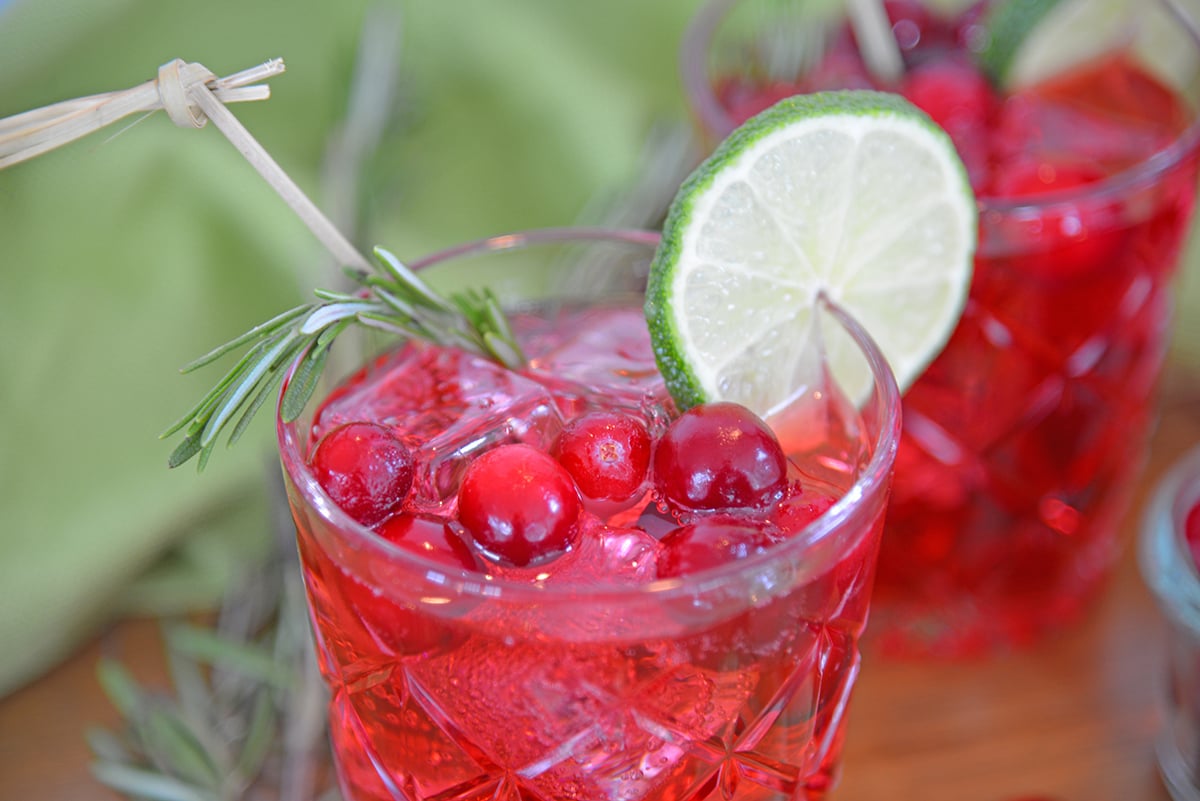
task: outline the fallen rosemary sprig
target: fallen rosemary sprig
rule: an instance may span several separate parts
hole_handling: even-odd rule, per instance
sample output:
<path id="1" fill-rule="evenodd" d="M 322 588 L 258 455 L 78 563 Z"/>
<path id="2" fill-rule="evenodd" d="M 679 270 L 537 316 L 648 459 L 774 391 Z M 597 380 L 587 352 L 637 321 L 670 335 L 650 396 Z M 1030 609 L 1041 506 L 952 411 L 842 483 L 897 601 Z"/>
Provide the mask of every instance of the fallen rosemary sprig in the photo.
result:
<path id="1" fill-rule="evenodd" d="M 272 546 L 262 561 L 253 563 L 225 597 L 212 627 L 179 621 L 164 623 L 164 642 L 169 668 L 169 687 L 141 685 L 129 669 L 113 658 L 103 658 L 98 669 L 100 684 L 122 719 L 119 728 L 90 728 L 87 738 L 94 756 L 92 771 L 97 780 L 129 799 L 153 801 L 341 801 L 331 776 L 325 711 L 329 695 L 319 675 L 307 613 L 292 523 L 280 474 L 271 470 Z"/>
<path id="2" fill-rule="evenodd" d="M 456 347 L 485 356 L 513 369 L 524 364 L 524 357 L 497 299 L 489 289 L 473 290 L 442 296 L 388 251 L 376 247 L 374 252 L 380 267 L 373 272 L 349 268 L 345 271 L 361 288 L 353 294 L 324 290 L 314 292 L 321 302 L 298 306 L 261 324 L 183 367 L 182 373 L 195 371 L 240 348 L 249 347 L 245 354 L 195 406 L 160 436 L 164 439 L 184 430 L 184 438 L 169 457 L 169 467 L 176 467 L 199 455 L 198 470 L 203 470 L 222 431 L 232 423 L 230 446 L 242 436 L 250 420 L 280 385 L 290 365 L 302 358 L 281 399 L 281 414 L 286 423 L 297 418 L 313 394 L 333 341 L 353 323 L 403 336 Z"/>

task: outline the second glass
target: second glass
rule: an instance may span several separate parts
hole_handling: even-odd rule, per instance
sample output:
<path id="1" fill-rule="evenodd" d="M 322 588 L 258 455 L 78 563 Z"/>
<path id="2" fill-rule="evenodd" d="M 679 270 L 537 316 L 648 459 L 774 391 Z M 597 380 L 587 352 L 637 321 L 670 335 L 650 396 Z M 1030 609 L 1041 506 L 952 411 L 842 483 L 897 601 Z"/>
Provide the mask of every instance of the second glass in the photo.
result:
<path id="1" fill-rule="evenodd" d="M 694 115 L 711 143 L 727 135 L 740 121 L 788 94 L 829 89 L 871 87 L 903 93 L 948 129 L 968 167 L 980 206 L 980 238 L 969 302 L 948 346 L 904 396 L 904 431 L 880 562 L 872 631 L 887 652 L 955 657 L 1023 644 L 1079 616 L 1103 582 L 1121 547 L 1118 534 L 1143 457 L 1171 320 L 1171 286 L 1192 217 L 1197 177 L 1196 74 L 1200 50 L 1192 28 L 1173 15 L 1172 4 L 1149 1 L 1139 11 L 1139 24 L 1169 31 L 1175 41 L 1168 64 L 1127 37 L 1108 51 L 1009 92 L 997 92 L 975 65 L 987 38 L 987 3 L 958 3 L 959 12 L 945 15 L 946 3 L 884 2 L 906 69 L 896 81 L 879 81 L 868 71 L 847 16 L 825 0 L 717 0 L 703 8 L 686 35 L 682 56 L 685 83 Z"/>

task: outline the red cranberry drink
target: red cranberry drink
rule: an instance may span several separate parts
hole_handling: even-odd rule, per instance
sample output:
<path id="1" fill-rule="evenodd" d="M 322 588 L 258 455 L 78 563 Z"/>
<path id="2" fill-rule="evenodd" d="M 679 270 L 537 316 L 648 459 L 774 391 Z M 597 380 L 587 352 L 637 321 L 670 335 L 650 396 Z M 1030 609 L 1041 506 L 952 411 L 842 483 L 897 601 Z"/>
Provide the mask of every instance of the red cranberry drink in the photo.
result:
<path id="1" fill-rule="evenodd" d="M 253 349 L 197 408 L 173 462 L 208 453 L 216 431 L 241 408 L 248 415 L 291 365 L 279 403 L 278 432 L 321 669 L 331 689 L 331 738 L 344 793 L 352 801 L 477 799 L 767 800 L 822 799 L 835 780 L 899 434 L 900 387 L 875 338 L 886 338 L 899 375 L 912 375 L 944 342 L 963 308 L 977 226 L 965 168 L 945 133 L 900 97 L 839 92 L 780 104 L 747 122 L 679 190 L 661 233 L 550 230 L 492 238 L 432 256 L 408 268 L 381 250 L 379 274 L 361 274 L 358 294 L 317 293 L 325 302 L 287 312 L 235 341 Z M 310 404 L 331 339 L 353 321 L 409 336 Z M 795 175 L 816 175 L 822 191 L 781 193 Z M 444 280 L 485 287 L 445 297 L 431 288 Z M 813 226 L 804 242 L 779 222 L 799 216 Z M 822 215 L 831 207 L 859 225 L 834 225 Z M 853 164 L 859 179 L 840 180 Z"/>
<path id="2" fill-rule="evenodd" d="M 1142 459 L 1170 320 L 1170 285 L 1191 220 L 1196 184 L 1196 105 L 1181 87 L 1194 86 L 1200 51 L 1192 31 L 1163 4 L 1079 1 L 959 3 L 954 14 L 911 0 L 884 3 L 890 35 L 900 47 L 900 72 L 886 79 L 867 67 L 853 24 L 804 2 L 776 3 L 770 19 L 763 3 L 718 1 L 699 16 L 685 44 L 685 73 L 696 115 L 711 134 L 721 136 L 744 117 L 786 95 L 843 87 L 872 87 L 902 94 L 929 113 L 951 135 L 966 163 L 980 208 L 979 247 L 967 307 L 949 343 L 904 396 L 904 429 L 876 589 L 876 634 L 891 652 L 958 655 L 1029 642 L 1045 631 L 1076 618 L 1103 581 L 1119 550 L 1118 531 Z"/>
<path id="3" fill-rule="evenodd" d="M 741 404 L 709 402 L 678 413 L 658 372 L 639 295 L 541 306 L 509 317 L 529 366 L 514 371 L 461 349 L 415 341 L 379 359 L 328 394 L 309 423 L 279 428 L 322 670 L 332 690 L 331 734 L 344 790 L 350 799 L 536 798 L 557 799 L 820 798 L 834 773 L 847 701 L 860 663 L 856 643 L 865 621 L 898 421 L 898 404 L 880 355 L 853 329 L 878 380 L 861 411 L 834 385 L 822 399 L 799 397 L 793 408 L 811 422 L 802 440 L 783 440 Z M 589 269 L 644 269 L 656 236 L 615 233 L 579 235 L 567 244 L 590 246 Z M 500 261 L 496 248 L 517 246 L 517 257 L 541 263 L 547 249 L 568 250 L 534 235 L 494 240 L 428 262 L 451 268 L 471 257 Z"/>

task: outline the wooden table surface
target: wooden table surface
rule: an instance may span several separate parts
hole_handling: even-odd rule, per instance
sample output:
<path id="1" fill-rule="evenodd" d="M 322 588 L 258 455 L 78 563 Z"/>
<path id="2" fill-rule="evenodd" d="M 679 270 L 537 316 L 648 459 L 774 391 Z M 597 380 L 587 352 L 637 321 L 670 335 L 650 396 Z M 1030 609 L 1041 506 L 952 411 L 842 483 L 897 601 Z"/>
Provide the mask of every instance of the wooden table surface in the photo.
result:
<path id="1" fill-rule="evenodd" d="M 947 664 L 895 662 L 867 656 L 851 709 L 842 783 L 830 801 L 1170 801 L 1156 774 L 1151 743 L 1161 719 L 1159 704 L 1164 670 L 1164 624 L 1140 578 L 1131 546 L 1106 595 L 1083 624 L 1027 652 L 974 662 Z M 84 731 L 89 725 L 115 726 L 118 717 L 95 683 L 96 661 L 103 655 L 121 659 L 143 680 L 162 681 L 165 671 L 156 622 L 135 619 L 114 626 L 44 677 L 0 701 L 0 801 L 118 801 L 118 796 L 91 780 Z M 1200 442 L 1200 375 L 1174 367 L 1167 375 L 1163 413 L 1137 503 L 1125 527 L 1131 540 L 1146 487 L 1192 443 Z"/>

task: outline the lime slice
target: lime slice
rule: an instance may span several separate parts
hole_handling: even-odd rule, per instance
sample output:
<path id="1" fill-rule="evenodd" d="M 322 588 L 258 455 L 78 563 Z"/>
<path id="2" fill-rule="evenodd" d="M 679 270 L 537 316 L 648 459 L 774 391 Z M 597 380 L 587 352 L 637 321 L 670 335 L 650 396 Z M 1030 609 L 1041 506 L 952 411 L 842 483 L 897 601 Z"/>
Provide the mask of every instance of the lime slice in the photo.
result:
<path id="1" fill-rule="evenodd" d="M 980 64 L 998 86 L 1011 90 L 1033 84 L 1118 48 L 1128 47 L 1143 64 L 1168 84 L 1177 88 L 1186 85 L 1200 66 L 1200 52 L 1183 21 L 1164 4 L 1148 0 L 1006 0 L 992 5 L 983 22 L 990 35 L 980 55 Z M 1171 0 L 1181 13 L 1193 20 L 1200 18 L 1200 0 Z"/>
<path id="2" fill-rule="evenodd" d="M 947 134 L 923 113 L 898 95 L 857 90 L 800 95 L 781 102 L 737 128 L 681 186 L 665 220 L 662 243 L 650 268 L 645 310 L 658 363 L 673 398 L 683 408 L 718 399 L 741 402 L 765 418 L 789 401 L 807 378 L 811 363 L 806 345 L 818 334 L 814 322 L 822 293 L 855 317 L 879 344 L 903 390 L 943 347 L 962 312 L 971 273 L 978 215 L 966 171 Z M 851 393 L 865 380 L 857 353 L 826 352 L 832 371 Z"/>

